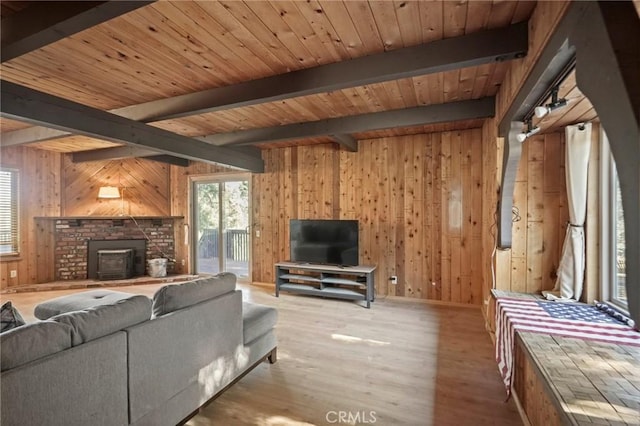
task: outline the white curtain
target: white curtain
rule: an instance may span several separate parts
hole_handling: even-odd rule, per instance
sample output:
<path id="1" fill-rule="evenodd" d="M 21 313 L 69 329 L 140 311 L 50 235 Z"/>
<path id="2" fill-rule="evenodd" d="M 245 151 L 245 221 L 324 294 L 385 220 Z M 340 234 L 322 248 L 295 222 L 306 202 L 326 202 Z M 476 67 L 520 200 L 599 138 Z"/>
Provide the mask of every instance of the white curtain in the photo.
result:
<path id="1" fill-rule="evenodd" d="M 558 276 L 554 290 L 549 298 L 559 297 L 563 299 L 579 299 L 582 293 L 585 267 L 585 246 L 584 225 L 586 217 L 587 195 L 587 180 L 589 157 L 591 146 L 591 123 L 583 125 L 574 125 L 565 127 L 566 145 L 565 165 L 566 173 L 566 181 L 570 220 L 565 237 L 562 254 L 557 274 Z"/>

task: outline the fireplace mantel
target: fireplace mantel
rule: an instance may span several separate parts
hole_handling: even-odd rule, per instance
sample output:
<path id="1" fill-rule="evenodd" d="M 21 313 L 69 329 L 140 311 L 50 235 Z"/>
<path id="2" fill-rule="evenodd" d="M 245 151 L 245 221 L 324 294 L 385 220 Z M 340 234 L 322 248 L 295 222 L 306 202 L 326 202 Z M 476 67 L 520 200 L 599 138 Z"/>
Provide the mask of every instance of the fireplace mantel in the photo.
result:
<path id="1" fill-rule="evenodd" d="M 131 220 L 132 218 L 138 220 L 165 219 L 184 219 L 184 216 L 138 216 L 121 215 L 117 216 L 36 216 L 35 219 L 56 220 L 114 220 L 112 219 L 121 220 Z"/>
<path id="2" fill-rule="evenodd" d="M 184 219 L 184 216 L 137 216 L 121 215 L 119 216 L 40 216 L 36 216 L 35 219 L 38 220 L 66 221 L 69 226 L 77 227 L 81 225 L 83 221 L 94 220 L 99 220 L 103 221 L 107 220 L 111 220 L 114 226 L 123 226 L 124 221 L 131 220 L 138 221 L 151 220 L 155 226 L 161 226 L 164 220 Z"/>

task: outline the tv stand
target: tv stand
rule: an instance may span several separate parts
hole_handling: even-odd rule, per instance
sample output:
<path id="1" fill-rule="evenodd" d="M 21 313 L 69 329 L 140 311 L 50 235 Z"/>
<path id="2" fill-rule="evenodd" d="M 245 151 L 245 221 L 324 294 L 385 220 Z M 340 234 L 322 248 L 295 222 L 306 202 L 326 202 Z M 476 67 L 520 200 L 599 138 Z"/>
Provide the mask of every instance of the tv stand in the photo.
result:
<path id="1" fill-rule="evenodd" d="M 280 290 L 294 293 L 352 300 L 364 300 L 368 309 L 370 305 L 375 299 L 374 282 L 374 273 L 376 266 L 359 265 L 355 266 L 343 266 L 288 262 L 280 262 L 275 264 L 276 284 L 275 296 L 279 297 Z"/>

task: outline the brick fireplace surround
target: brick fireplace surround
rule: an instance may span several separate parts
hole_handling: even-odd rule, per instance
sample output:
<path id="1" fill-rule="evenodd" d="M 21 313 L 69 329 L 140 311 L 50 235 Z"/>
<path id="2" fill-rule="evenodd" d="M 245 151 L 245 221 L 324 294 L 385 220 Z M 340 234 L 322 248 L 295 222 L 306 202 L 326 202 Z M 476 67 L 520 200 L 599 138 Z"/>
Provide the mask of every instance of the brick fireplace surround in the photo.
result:
<path id="1" fill-rule="evenodd" d="M 74 280 L 87 279 L 88 240 L 146 239 L 144 235 L 131 218 L 56 218 L 54 225 L 54 252 L 55 280 Z M 157 218 L 135 217 L 136 221 L 149 238 L 146 251 L 146 259 L 163 257 L 161 250 L 167 258 L 175 259 L 174 218 L 169 217 Z M 173 270 L 173 263 L 169 261 L 167 269 L 170 274 Z"/>

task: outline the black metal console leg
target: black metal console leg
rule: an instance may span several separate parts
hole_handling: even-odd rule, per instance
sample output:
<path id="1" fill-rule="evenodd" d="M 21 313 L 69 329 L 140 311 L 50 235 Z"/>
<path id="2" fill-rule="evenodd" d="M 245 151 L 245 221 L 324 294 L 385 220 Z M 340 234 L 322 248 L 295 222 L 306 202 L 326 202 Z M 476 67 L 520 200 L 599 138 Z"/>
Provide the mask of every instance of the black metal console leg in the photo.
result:
<path id="1" fill-rule="evenodd" d="M 271 364 L 273 364 L 277 362 L 277 347 L 271 351 L 267 357 L 268 362 Z"/>

